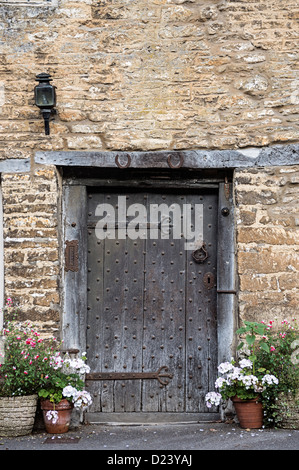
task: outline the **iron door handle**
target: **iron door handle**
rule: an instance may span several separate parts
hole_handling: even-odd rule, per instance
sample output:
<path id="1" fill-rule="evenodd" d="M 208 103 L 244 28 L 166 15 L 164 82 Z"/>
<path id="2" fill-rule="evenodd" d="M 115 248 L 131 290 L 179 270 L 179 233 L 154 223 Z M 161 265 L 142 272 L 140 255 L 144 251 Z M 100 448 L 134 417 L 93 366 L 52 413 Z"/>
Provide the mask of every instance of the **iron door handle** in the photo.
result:
<path id="1" fill-rule="evenodd" d="M 196 263 L 203 263 L 208 257 L 209 256 L 207 251 L 205 243 L 203 243 L 203 245 L 199 248 L 195 250 L 192 252 L 192 256 L 193 258 Z"/>

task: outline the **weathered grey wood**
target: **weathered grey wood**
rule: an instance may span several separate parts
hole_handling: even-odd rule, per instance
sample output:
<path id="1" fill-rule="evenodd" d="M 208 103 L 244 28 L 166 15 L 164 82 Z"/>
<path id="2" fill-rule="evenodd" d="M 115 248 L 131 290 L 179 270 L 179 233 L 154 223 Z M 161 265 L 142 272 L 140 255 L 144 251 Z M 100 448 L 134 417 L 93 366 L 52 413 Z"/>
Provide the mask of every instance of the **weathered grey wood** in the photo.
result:
<path id="1" fill-rule="evenodd" d="M 293 165 L 299 163 L 299 144 L 292 144 L 292 145 L 269 147 L 260 149 L 228 150 L 198 150 L 168 151 L 128 152 L 119 152 L 111 151 L 107 152 L 71 151 L 43 151 L 36 152 L 35 159 L 35 163 L 63 166 L 96 167 L 118 168 L 117 161 L 125 167 L 128 161 L 130 162 L 130 168 L 169 168 L 168 157 L 170 156 L 174 166 L 183 161 L 182 168 L 226 168 L 226 169 L 283 165 Z"/>
<path id="2" fill-rule="evenodd" d="M 30 159 L 8 159 L 0 161 L 0 173 L 16 173 L 29 172 L 31 167 L 30 163 Z"/>
<path id="3" fill-rule="evenodd" d="M 62 328 L 63 345 L 64 349 L 78 349 L 85 352 L 86 336 L 86 293 L 87 271 L 86 246 L 87 240 L 86 225 L 85 221 L 87 212 L 86 207 L 86 188 L 82 186 L 66 186 L 63 190 L 63 248 L 62 253 L 63 257 L 62 261 L 63 269 L 63 303 Z M 65 271 L 64 261 L 65 240 L 78 240 L 79 244 L 78 272 Z"/>
<path id="4" fill-rule="evenodd" d="M 91 372 L 124 372 L 153 373 L 165 365 L 172 377 L 166 386 L 155 380 L 148 380 L 125 378 L 97 381 L 88 380 L 88 386 L 96 395 L 91 412 L 178 412 L 205 412 L 204 395 L 211 387 L 209 382 L 215 379 L 215 364 L 217 360 L 217 344 L 210 345 L 217 342 L 216 305 L 216 290 L 215 286 L 207 293 L 203 288 L 203 275 L 211 270 L 216 276 L 217 200 L 217 194 L 188 195 L 174 191 L 169 194 L 125 191 L 127 206 L 137 203 L 146 205 L 148 215 L 150 204 L 178 204 L 182 215 L 183 204 L 204 204 L 205 235 L 210 257 L 205 265 L 192 263 L 192 250 L 185 250 L 185 239 L 179 230 L 180 239 L 173 239 L 173 224 L 168 238 L 161 239 L 161 232 L 157 239 L 149 238 L 148 227 L 145 223 L 146 238 L 133 240 L 131 235 L 125 239 L 114 239 L 97 240 L 95 234 L 96 222 L 95 211 L 98 204 L 107 203 L 117 208 L 119 192 L 106 190 L 104 194 L 93 192 L 89 194 L 88 242 L 88 295 L 87 348 Z M 117 226 L 126 227 L 129 221 L 117 220 Z"/>
<path id="5" fill-rule="evenodd" d="M 234 354 L 234 347 L 235 349 L 234 339 L 236 327 L 236 275 L 235 246 L 234 213 L 233 194 L 232 183 L 220 183 L 219 188 L 218 233 L 219 231 L 218 244 L 218 254 L 217 281 L 218 303 L 218 363 L 231 359 Z M 229 214 L 226 216 L 222 214 L 222 208 L 228 208 Z"/>
<path id="6" fill-rule="evenodd" d="M 224 178 L 219 179 L 215 178 L 213 180 L 202 177 L 199 179 L 177 180 L 172 178 L 164 179 L 162 175 L 158 175 L 160 179 L 156 178 L 152 180 L 146 177 L 133 180 L 120 178 L 118 180 L 110 178 L 100 179 L 101 187 L 116 187 L 143 188 L 164 188 L 168 187 L 180 189 L 218 189 L 219 182 L 223 182 Z M 90 187 L 99 187 L 99 179 L 87 178 L 65 178 L 64 183 L 66 185 L 84 185 Z"/>
<path id="7" fill-rule="evenodd" d="M 143 411 L 161 412 L 172 411 L 180 412 L 185 409 L 185 285 L 185 266 L 184 239 L 173 239 L 173 228 L 170 228 L 169 239 L 161 239 L 161 231 L 158 239 L 147 239 L 146 244 L 145 285 L 146 291 L 144 297 L 144 340 L 145 348 L 143 353 L 146 370 L 155 370 L 165 365 L 173 376 L 166 387 L 148 381 L 143 383 Z M 169 206 L 174 203 L 181 207 L 185 198 L 176 194 L 165 195 L 161 193 L 157 194 L 149 194 L 148 204 L 165 204 Z M 173 215 L 170 211 L 170 216 L 173 221 Z"/>
<path id="8" fill-rule="evenodd" d="M 192 257 L 190 251 L 187 255 L 186 266 L 187 273 L 186 286 L 186 373 L 188 377 L 187 383 L 186 402 L 187 411 L 197 411 L 204 412 L 208 410 L 205 404 L 205 394 L 209 391 L 214 389 L 218 359 L 217 354 L 217 311 L 216 307 L 217 297 L 216 289 L 217 267 L 217 239 L 218 229 L 217 225 L 218 193 L 207 193 L 209 194 L 189 195 L 187 201 L 193 204 L 204 204 L 203 217 L 203 239 L 209 257 L 202 263 L 197 263 Z M 211 273 L 214 279 L 211 286 L 206 286 L 204 281 L 205 275 Z"/>
<path id="9" fill-rule="evenodd" d="M 186 423 L 191 424 L 191 423 L 195 424 L 203 422 L 214 422 L 220 419 L 219 413 L 165 413 L 161 412 L 157 413 L 148 413 L 144 412 L 138 413 L 93 413 L 88 411 L 85 416 L 86 423 L 91 424 L 120 425 L 153 425 L 166 423 L 167 424 L 182 424 Z"/>

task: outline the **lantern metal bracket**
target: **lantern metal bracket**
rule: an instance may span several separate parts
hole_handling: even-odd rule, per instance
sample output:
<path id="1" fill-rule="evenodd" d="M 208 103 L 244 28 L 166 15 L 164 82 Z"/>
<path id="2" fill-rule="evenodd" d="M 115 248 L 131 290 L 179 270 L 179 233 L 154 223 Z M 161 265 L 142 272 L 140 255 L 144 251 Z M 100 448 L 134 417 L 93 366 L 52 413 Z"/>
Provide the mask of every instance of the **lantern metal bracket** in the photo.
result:
<path id="1" fill-rule="evenodd" d="M 45 135 L 50 135 L 50 126 L 49 124 L 51 115 L 56 114 L 56 110 L 54 109 L 56 105 L 56 87 L 50 84 L 52 80 L 51 75 L 47 73 L 42 73 L 38 75 L 37 74 L 36 79 L 39 83 L 34 90 L 35 104 L 40 108 L 44 121 Z"/>
<path id="2" fill-rule="evenodd" d="M 41 112 L 44 120 L 45 134 L 46 135 L 50 135 L 50 125 L 49 125 L 51 114 L 54 114 L 52 109 L 50 110 L 46 109 L 42 109 Z"/>

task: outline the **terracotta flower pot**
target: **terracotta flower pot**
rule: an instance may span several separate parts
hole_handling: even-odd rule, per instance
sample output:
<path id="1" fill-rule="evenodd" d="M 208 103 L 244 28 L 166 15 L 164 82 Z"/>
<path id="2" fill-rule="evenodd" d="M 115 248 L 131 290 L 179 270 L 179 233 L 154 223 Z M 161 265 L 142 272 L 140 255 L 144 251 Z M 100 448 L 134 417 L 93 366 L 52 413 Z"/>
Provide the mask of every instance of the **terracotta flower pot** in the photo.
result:
<path id="1" fill-rule="evenodd" d="M 254 429 L 261 428 L 263 424 L 263 411 L 262 402 L 258 401 L 258 397 L 250 400 L 244 400 L 237 397 L 233 397 L 232 399 L 239 422 L 240 426 L 243 428 L 250 428 Z"/>
<path id="2" fill-rule="evenodd" d="M 49 400 L 41 400 L 41 408 L 43 413 L 43 417 L 45 426 L 47 432 L 52 434 L 63 433 L 68 432 L 71 419 L 72 412 L 73 406 L 70 402 L 64 399 L 58 403 L 53 403 Z"/>

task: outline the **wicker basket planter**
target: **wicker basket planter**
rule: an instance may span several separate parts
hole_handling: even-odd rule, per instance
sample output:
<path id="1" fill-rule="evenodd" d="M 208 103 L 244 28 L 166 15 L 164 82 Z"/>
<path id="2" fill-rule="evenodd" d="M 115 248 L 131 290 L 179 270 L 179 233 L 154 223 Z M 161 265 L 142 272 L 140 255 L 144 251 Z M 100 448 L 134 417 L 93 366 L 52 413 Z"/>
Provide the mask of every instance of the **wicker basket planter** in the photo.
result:
<path id="1" fill-rule="evenodd" d="M 34 394 L 29 396 L 4 397 L 0 397 L 0 436 L 5 437 L 13 437 L 27 435 L 31 433 L 34 425 L 38 397 Z"/>

